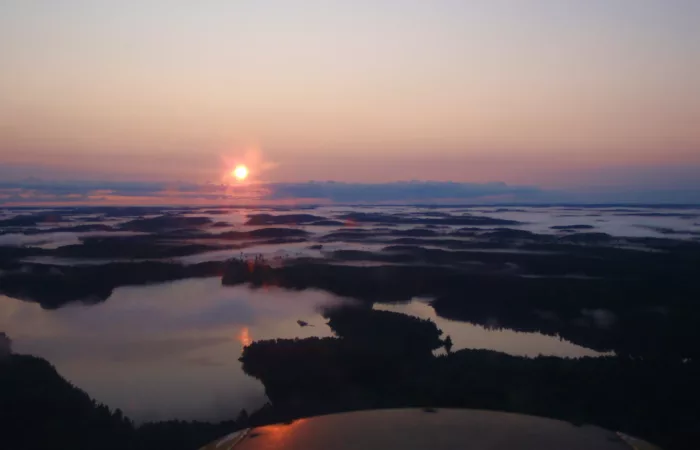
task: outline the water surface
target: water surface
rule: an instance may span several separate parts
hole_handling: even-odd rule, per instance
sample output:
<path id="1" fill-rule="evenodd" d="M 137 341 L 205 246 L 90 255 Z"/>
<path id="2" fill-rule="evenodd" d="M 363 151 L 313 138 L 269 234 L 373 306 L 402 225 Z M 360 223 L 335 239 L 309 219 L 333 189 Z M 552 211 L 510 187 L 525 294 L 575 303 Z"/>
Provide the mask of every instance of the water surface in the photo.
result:
<path id="1" fill-rule="evenodd" d="M 61 374 L 98 400 L 123 411 L 136 420 L 182 419 L 216 420 L 234 417 L 242 408 L 255 409 L 266 402 L 263 386 L 256 380 L 244 374 L 238 360 L 243 346 L 255 340 L 333 335 L 319 309 L 346 301 L 324 291 L 292 291 L 276 288 L 252 289 L 246 286 L 222 286 L 219 278 L 193 279 L 143 286 L 117 288 L 107 301 L 93 305 L 72 304 L 56 310 L 44 310 L 37 304 L 0 296 L 0 328 L 13 338 L 15 351 L 44 357 L 56 366 Z M 600 354 L 557 338 L 536 333 L 521 333 L 505 329 L 496 330 L 438 317 L 427 303 L 416 300 L 408 304 L 374 305 L 378 309 L 399 312 L 433 320 L 455 342 L 454 350 L 465 348 L 485 348 L 523 356 L 551 355 L 569 357 L 596 356 Z M 313 326 L 299 326 L 298 319 Z"/>
<path id="2" fill-rule="evenodd" d="M 452 351 L 464 349 L 485 349 L 498 351 L 518 356 L 536 357 L 540 355 L 577 358 L 587 356 L 594 357 L 601 356 L 605 354 L 572 343 L 557 337 L 534 332 L 520 332 L 509 329 L 496 327 L 488 328 L 481 326 L 439 317 L 425 299 L 415 299 L 408 303 L 396 304 L 375 304 L 374 309 L 397 312 L 433 321 L 443 332 L 443 339 L 447 334 L 451 337 L 454 346 Z"/>
<path id="3" fill-rule="evenodd" d="M 257 339 L 327 336 L 333 335 L 316 308 L 338 302 L 337 298 L 320 291 L 295 292 L 277 289 L 253 290 L 246 287 L 224 287 L 218 278 L 184 280 L 147 286 L 118 288 L 106 302 L 94 305 L 72 304 L 56 310 L 43 310 L 36 304 L 0 296 L 0 328 L 12 338 L 14 351 L 43 357 L 55 365 L 63 376 L 99 401 L 121 409 L 134 420 L 179 419 L 217 420 L 236 416 L 241 408 L 256 408 L 265 403 L 264 387 L 256 380 L 244 374 L 238 361 L 243 345 Z M 296 320 L 303 320 L 315 326 L 300 327 Z"/>

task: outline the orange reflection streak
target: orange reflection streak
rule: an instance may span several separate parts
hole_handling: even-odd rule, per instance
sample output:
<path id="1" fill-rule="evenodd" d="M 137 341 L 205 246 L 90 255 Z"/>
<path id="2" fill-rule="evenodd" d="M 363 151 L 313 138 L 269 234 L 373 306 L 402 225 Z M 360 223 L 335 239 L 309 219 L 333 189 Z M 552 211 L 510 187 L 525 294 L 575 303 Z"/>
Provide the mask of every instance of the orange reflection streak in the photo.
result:
<path id="1" fill-rule="evenodd" d="M 248 327 L 244 327 L 239 334 L 238 337 L 239 342 L 241 343 L 243 347 L 245 347 L 249 346 L 252 342 L 252 338 L 250 336 Z"/>
<path id="2" fill-rule="evenodd" d="M 289 434 L 296 428 L 297 428 L 307 420 L 302 418 L 296 420 L 289 424 L 278 424 L 268 425 L 260 429 L 260 433 L 267 437 L 271 440 L 271 444 L 276 448 L 280 448 L 284 447 L 284 442 Z"/>

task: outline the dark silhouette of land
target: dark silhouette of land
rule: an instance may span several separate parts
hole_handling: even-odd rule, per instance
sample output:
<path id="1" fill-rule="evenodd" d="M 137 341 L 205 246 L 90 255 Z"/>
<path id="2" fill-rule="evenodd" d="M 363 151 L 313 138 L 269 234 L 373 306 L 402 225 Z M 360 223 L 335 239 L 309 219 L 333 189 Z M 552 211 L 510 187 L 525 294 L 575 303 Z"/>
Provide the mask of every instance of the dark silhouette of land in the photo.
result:
<path id="1" fill-rule="evenodd" d="M 106 300 L 117 286 L 137 285 L 176 280 L 184 278 L 215 276 L 223 271 L 224 263 L 210 262 L 191 265 L 157 262 L 135 262 L 133 263 L 115 263 L 103 265 L 63 266 L 32 265 L 30 270 L 21 270 L 19 266 L 0 278 L 0 293 L 24 300 L 38 302 L 43 308 L 54 309 L 73 301 L 89 302 L 98 302 Z"/>
<path id="2" fill-rule="evenodd" d="M 40 358 L 24 355 L 12 355 L 6 358 L 0 358 L 0 422 L 2 429 L 0 437 L 3 449 L 12 450 L 60 449 L 84 450 L 103 449 L 123 450 L 127 449 L 140 450 L 164 449 L 187 450 L 195 449 L 244 425 L 245 420 L 237 424 L 234 420 L 214 424 L 210 423 L 174 421 L 150 423 L 137 426 L 118 409 L 114 410 L 93 400 L 84 392 L 63 379 L 48 362 Z"/>
<path id="3" fill-rule="evenodd" d="M 432 349 L 450 344 L 439 339 L 440 331 L 432 323 L 390 312 L 346 309 L 327 312 L 330 324 L 339 337 L 262 341 L 246 347 L 241 358 L 245 372 L 263 381 L 272 406 L 260 414 L 270 421 L 341 411 L 414 406 L 435 407 L 459 407 L 500 410 L 564 419 L 576 424 L 593 424 L 643 437 L 668 449 L 692 449 L 700 436 L 700 423 L 696 405 L 700 402 L 700 364 L 690 361 L 657 361 L 620 357 L 565 359 L 552 357 L 524 358 L 483 350 L 463 350 L 442 356 L 433 356 Z"/>
<path id="4" fill-rule="evenodd" d="M 117 287 L 200 277 L 221 277 L 222 285 L 275 286 L 292 290 L 318 289 L 355 300 L 356 306 L 328 309 L 323 314 L 336 337 L 253 342 L 241 355 L 244 371 L 263 382 L 271 404 L 222 424 L 171 421 L 136 426 L 120 412 L 99 404 L 61 378 L 47 361 L 0 350 L 0 423 L 9 449 L 59 448 L 194 449 L 242 426 L 282 421 L 306 415 L 371 408 L 402 407 L 466 407 L 518 412 L 594 424 L 646 438 L 670 450 L 693 448 L 700 437 L 700 283 L 700 242 L 658 230 L 664 237 L 616 237 L 584 224 L 551 227 L 551 235 L 518 229 L 519 222 L 433 208 L 415 213 L 354 212 L 338 214 L 251 214 L 246 225 L 222 232 L 229 224 L 167 208 L 64 208 L 42 213 L 31 212 L 0 221 L 0 233 L 39 236 L 48 232 L 100 233 L 81 237 L 79 243 L 55 248 L 0 246 L 0 293 L 52 309 L 76 302 L 105 302 Z M 565 359 L 552 357 L 522 358 L 485 350 L 453 350 L 454 343 L 430 321 L 372 309 L 378 303 L 409 302 L 416 297 L 427 298 L 438 316 L 488 327 L 541 333 L 612 355 L 598 358 Z M 242 255 L 249 246 L 304 242 L 317 252 L 273 262 Z M 242 254 L 223 262 L 184 263 L 173 258 L 227 249 Z M 687 218 L 692 214 L 617 209 L 614 214 Z M 97 260 L 103 258 L 111 262 L 88 265 L 51 264 L 51 257 Z M 96 214 L 104 223 L 84 223 L 79 215 Z M 223 208 L 197 213 L 222 215 Z"/>

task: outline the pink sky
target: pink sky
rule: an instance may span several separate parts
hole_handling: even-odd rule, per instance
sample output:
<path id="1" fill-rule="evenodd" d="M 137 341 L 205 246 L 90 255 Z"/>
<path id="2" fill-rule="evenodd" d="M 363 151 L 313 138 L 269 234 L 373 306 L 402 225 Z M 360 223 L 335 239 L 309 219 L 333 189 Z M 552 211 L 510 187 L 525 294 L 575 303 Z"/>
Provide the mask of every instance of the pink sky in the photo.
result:
<path id="1" fill-rule="evenodd" d="M 329 180 L 371 182 L 417 179 L 474 182 L 501 180 L 509 183 L 559 187 L 638 182 L 654 167 L 700 167 L 700 28 L 700 8 L 696 2 L 623 1 L 559 2 L 534 0 L 525 7 L 518 1 L 453 1 L 261 2 L 124 1 L 98 7 L 92 1 L 68 0 L 60 4 L 11 0 L 0 4 L 0 164 L 5 178 L 216 181 L 237 162 L 257 154 L 250 166 L 257 181 Z M 667 183 L 673 185 L 678 172 L 668 169 Z"/>

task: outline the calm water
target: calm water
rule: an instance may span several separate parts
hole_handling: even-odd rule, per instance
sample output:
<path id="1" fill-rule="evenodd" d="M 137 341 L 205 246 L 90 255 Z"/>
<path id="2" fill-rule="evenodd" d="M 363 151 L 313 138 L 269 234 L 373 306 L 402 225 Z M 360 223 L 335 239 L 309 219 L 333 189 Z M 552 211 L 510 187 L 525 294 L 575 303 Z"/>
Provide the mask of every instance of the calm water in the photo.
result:
<path id="1" fill-rule="evenodd" d="M 147 286 L 118 288 L 107 301 L 96 305 L 71 305 L 55 310 L 43 310 L 36 304 L 0 296 L 0 328 L 13 339 L 15 351 L 44 357 L 56 366 L 61 374 L 99 401 L 121 409 L 134 420 L 183 419 L 217 420 L 235 416 L 242 408 L 253 409 L 265 403 L 264 387 L 256 380 L 244 374 L 238 361 L 243 345 L 257 339 L 329 336 L 333 334 L 318 311 L 320 307 L 336 304 L 344 300 L 322 291 L 289 291 L 275 288 L 254 290 L 243 286 L 232 287 L 222 286 L 219 278 L 184 280 Z M 519 333 L 507 330 L 489 330 L 469 324 L 438 318 L 427 303 L 417 301 L 401 305 L 381 305 L 380 308 L 432 319 L 454 342 L 456 348 L 487 348 L 518 355 L 594 356 L 598 353 L 555 338 L 534 333 Z M 306 321 L 314 326 L 300 327 L 296 320 Z"/>
<path id="2" fill-rule="evenodd" d="M 44 357 L 56 366 L 60 373 L 99 401 L 122 409 L 135 420 L 167 419 L 172 418 L 212 420 L 236 416 L 240 409 L 260 407 L 265 401 L 263 385 L 243 373 L 238 359 L 243 345 L 254 339 L 330 336 L 331 332 L 315 309 L 339 301 L 329 294 L 316 291 L 251 290 L 245 287 L 223 287 L 218 278 L 179 281 L 142 287 L 117 288 L 108 301 L 95 305 L 70 305 L 57 310 L 42 310 L 38 305 L 0 296 L 0 328 L 12 338 L 15 351 Z M 299 318 L 315 326 L 302 328 L 296 323 Z"/>
<path id="3" fill-rule="evenodd" d="M 432 307 L 424 299 L 415 299 L 409 303 L 403 304 L 376 304 L 374 309 L 396 312 L 431 320 L 444 332 L 442 336 L 449 335 L 454 343 L 453 351 L 469 348 L 494 350 L 518 356 L 536 357 L 540 355 L 566 357 L 602 356 L 605 354 L 585 348 L 559 338 L 532 332 L 520 332 L 507 329 L 488 329 L 481 326 L 447 319 L 437 316 Z"/>

